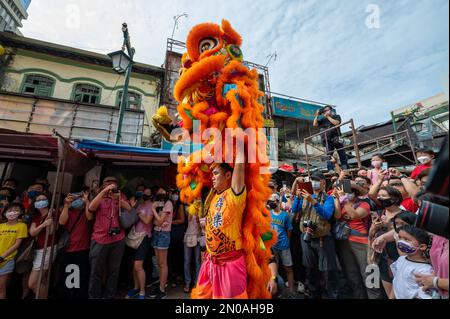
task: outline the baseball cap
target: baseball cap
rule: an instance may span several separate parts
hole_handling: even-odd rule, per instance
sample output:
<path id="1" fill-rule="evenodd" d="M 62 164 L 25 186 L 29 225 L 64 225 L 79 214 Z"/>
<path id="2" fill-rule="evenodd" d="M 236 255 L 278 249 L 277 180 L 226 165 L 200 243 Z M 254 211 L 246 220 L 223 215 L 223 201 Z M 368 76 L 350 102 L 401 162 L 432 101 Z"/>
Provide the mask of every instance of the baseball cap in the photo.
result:
<path id="1" fill-rule="evenodd" d="M 311 180 L 321 181 L 322 180 L 326 180 L 326 178 L 324 174 L 320 172 L 316 172 L 311 175 Z"/>

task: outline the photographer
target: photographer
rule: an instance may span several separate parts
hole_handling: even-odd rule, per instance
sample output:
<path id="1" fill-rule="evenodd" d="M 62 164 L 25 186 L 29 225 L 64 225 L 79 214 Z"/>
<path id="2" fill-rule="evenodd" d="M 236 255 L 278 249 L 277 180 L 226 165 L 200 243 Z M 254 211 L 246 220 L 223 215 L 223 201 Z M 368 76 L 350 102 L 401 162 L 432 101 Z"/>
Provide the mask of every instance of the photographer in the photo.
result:
<path id="1" fill-rule="evenodd" d="M 120 227 L 119 212 L 119 206 L 123 209 L 129 211 L 132 209 L 123 195 L 118 190 L 118 183 L 116 178 L 112 177 L 108 177 L 104 179 L 102 189 L 89 205 L 87 216 L 89 220 L 95 219 L 90 250 L 90 256 L 91 273 L 89 287 L 89 297 L 92 299 L 113 299 L 116 292 L 120 266 L 125 246 L 125 231 Z M 105 276 L 106 278 L 106 287 L 102 293 L 102 283 Z"/>
<path id="2" fill-rule="evenodd" d="M 64 227 L 68 234 L 68 239 L 67 244 L 63 249 L 60 259 L 61 266 L 59 273 L 61 279 L 59 283 L 59 290 L 58 298 L 63 298 L 86 299 L 88 295 L 89 273 L 89 258 L 90 236 L 91 225 L 87 217 L 86 211 L 89 206 L 89 191 L 76 194 L 70 194 L 65 198 L 62 212 L 59 218 L 59 222 L 60 226 Z M 66 265 L 77 264 L 80 268 L 80 289 L 74 289 L 70 290 L 66 287 L 64 279 L 66 275 Z"/>
<path id="3" fill-rule="evenodd" d="M 322 135 L 322 145 L 326 148 L 327 154 L 331 156 L 335 150 L 337 150 L 340 158 L 341 164 L 342 169 L 348 169 L 348 159 L 345 151 L 344 146 L 340 139 L 341 135 L 341 130 L 338 126 L 342 123 L 341 117 L 335 113 L 335 110 L 331 106 L 327 106 L 322 109 L 317 111 L 313 124 L 313 126 L 320 128 L 320 131 L 324 131 L 336 127 L 336 128 L 328 131 Z M 334 166 L 332 162 L 328 160 L 327 166 L 329 170 L 333 170 Z"/>
<path id="4" fill-rule="evenodd" d="M 337 299 L 338 285 L 336 255 L 334 239 L 331 233 L 331 220 L 334 214 L 335 208 L 335 200 L 325 192 L 326 180 L 323 174 L 316 172 L 311 177 L 314 194 L 310 194 L 305 190 L 301 190 L 301 198 L 297 199 L 293 206 L 300 208 L 300 229 L 303 234 L 301 239 L 301 243 L 303 252 L 303 263 L 306 269 L 306 281 L 310 294 L 310 298 L 315 299 L 321 298 L 320 273 L 325 274 L 326 288 L 329 299 Z"/>

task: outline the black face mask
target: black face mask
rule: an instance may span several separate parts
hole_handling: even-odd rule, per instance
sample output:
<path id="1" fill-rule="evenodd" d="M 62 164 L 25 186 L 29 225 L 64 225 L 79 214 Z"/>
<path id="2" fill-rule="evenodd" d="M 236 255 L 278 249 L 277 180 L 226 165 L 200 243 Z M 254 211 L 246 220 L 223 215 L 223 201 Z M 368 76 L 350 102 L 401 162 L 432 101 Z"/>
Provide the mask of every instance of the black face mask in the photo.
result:
<path id="1" fill-rule="evenodd" d="M 385 209 L 392 206 L 396 204 L 396 201 L 391 198 L 387 199 L 383 199 L 379 198 L 378 200 L 380 203 L 382 209 Z"/>
<path id="2" fill-rule="evenodd" d="M 163 202 L 167 201 L 167 195 L 163 194 L 158 194 L 155 196 L 155 200 L 158 201 L 165 201 Z"/>
<path id="3" fill-rule="evenodd" d="M 268 202 L 268 207 L 269 205 L 270 209 L 274 210 L 278 208 L 278 204 L 275 202 Z"/>
<path id="4" fill-rule="evenodd" d="M 143 200 L 146 201 L 150 200 L 152 197 L 151 195 L 145 195 L 145 193 L 142 197 Z"/>

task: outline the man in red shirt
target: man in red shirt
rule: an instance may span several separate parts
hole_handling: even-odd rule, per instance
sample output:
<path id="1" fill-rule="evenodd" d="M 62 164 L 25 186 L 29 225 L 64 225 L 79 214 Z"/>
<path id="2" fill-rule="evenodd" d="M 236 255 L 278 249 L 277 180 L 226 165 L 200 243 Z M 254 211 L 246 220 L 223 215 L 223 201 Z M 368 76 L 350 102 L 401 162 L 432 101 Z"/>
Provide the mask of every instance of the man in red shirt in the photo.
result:
<path id="1" fill-rule="evenodd" d="M 92 299 L 114 299 L 116 291 L 121 261 L 125 247 L 125 233 L 120 224 L 119 213 L 119 206 L 124 210 L 130 211 L 132 209 L 130 205 L 123 194 L 118 191 L 118 183 L 116 177 L 108 177 L 104 179 L 102 190 L 92 201 L 89 206 L 88 213 L 88 219 L 91 220 L 95 218 L 90 254 L 91 273 L 89 285 L 89 297 Z M 106 278 L 106 287 L 102 293 L 102 286 L 103 278 Z"/>
<path id="2" fill-rule="evenodd" d="M 91 241 L 90 231 L 92 227 L 90 222 L 87 218 L 88 212 L 86 213 L 89 202 L 89 191 L 76 194 L 70 194 L 65 198 L 62 212 L 59 218 L 59 222 L 60 226 L 64 227 L 69 234 L 69 238 L 66 246 L 59 255 L 62 266 L 60 270 L 58 298 L 67 299 L 87 299 L 88 295 L 89 275 L 89 252 Z M 67 265 L 78 265 L 80 272 L 80 285 L 78 289 L 69 289 L 66 287 L 65 280 L 67 276 L 66 269 Z"/>
<path id="3" fill-rule="evenodd" d="M 418 160 L 421 165 L 415 167 L 411 174 L 411 178 L 415 180 L 416 180 L 418 176 L 423 170 L 431 168 L 433 165 L 433 161 L 435 157 L 435 152 L 429 149 L 421 149 L 423 150 L 419 150 L 416 152 L 417 158 Z"/>

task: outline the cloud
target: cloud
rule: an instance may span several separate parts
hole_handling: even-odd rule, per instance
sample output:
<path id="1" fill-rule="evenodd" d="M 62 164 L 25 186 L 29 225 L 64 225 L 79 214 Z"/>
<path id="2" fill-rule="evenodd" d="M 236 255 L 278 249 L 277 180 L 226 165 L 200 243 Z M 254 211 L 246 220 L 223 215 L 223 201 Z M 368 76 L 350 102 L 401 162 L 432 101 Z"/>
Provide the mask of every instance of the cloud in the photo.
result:
<path id="1" fill-rule="evenodd" d="M 271 88 L 275 92 L 336 105 L 343 118 L 354 118 L 357 126 L 376 123 L 389 118 L 389 111 L 431 96 L 443 91 L 442 76 L 448 74 L 449 42 L 449 4 L 447 0 L 349 0 L 345 1 L 289 0 L 254 1 L 250 0 L 207 1 L 199 0 L 135 0 L 131 1 L 111 0 L 33 0 L 29 10 L 29 20 L 24 22 L 23 32 L 26 36 L 103 53 L 114 51 L 122 45 L 121 23 L 127 21 L 138 61 L 160 66 L 164 61 L 167 38 L 171 36 L 174 24 L 173 16 L 185 12 L 190 16 L 180 19 L 179 29 L 175 31 L 175 38 L 184 41 L 190 29 L 196 24 L 207 21 L 219 23 L 222 18 L 228 18 L 244 39 L 243 49 L 246 60 L 261 64 L 268 63 L 268 56 L 276 51 L 279 58 L 270 62 Z M 378 6 L 380 13 L 380 29 L 367 28 L 366 21 L 370 13 L 365 10 L 371 4 Z"/>

